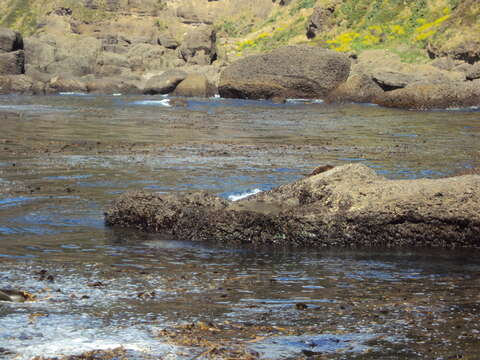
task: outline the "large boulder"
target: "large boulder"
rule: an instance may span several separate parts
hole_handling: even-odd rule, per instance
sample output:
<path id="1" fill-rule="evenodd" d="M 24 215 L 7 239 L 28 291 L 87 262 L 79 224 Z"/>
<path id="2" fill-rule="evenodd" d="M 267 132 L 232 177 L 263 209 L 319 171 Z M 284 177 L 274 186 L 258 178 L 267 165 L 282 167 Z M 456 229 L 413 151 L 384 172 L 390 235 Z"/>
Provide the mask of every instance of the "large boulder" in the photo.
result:
<path id="1" fill-rule="evenodd" d="M 287 46 L 275 50 L 270 53 L 250 56 L 239 60 L 225 68 L 220 77 L 219 86 L 219 92 L 221 96 L 226 97 L 260 99 L 266 99 L 274 97 L 305 98 L 322 98 L 326 96 L 340 84 L 347 79 L 350 71 L 350 61 L 346 55 L 333 51 L 315 47 L 305 46 Z"/>
<path id="2" fill-rule="evenodd" d="M 480 176 L 474 175 L 440 179 L 388 180 L 363 165 L 353 164 L 334 168 L 250 197 L 236 202 L 230 202 L 215 196 L 199 192 L 187 194 L 165 194 L 138 192 L 126 193 L 116 200 L 106 213 L 106 224 L 163 233 L 175 238 L 185 240 L 215 240 L 221 242 L 286 245 L 306 245 L 320 247 L 332 246 L 459 247 L 480 247 L 480 194 L 477 190 L 480 186 Z"/>
<path id="3" fill-rule="evenodd" d="M 152 95 L 157 94 L 167 94 L 173 91 L 177 86 L 181 82 L 189 75 L 187 73 L 181 70 L 169 70 L 160 75 L 154 76 L 149 79 L 146 84 L 144 88 L 144 93 Z"/>
<path id="4" fill-rule="evenodd" d="M 22 37 L 20 33 L 6 28 L 0 27 L 0 53 L 5 52 L 11 52 L 23 49 L 23 41 Z"/>
<path id="5" fill-rule="evenodd" d="M 14 75 L 23 74 L 24 72 L 25 55 L 23 50 L 19 50 L 12 52 L 4 53 L 0 53 L 0 75 Z"/>
<path id="6" fill-rule="evenodd" d="M 187 33 L 183 41 L 182 45 L 178 48 L 178 52 L 181 58 L 185 60 L 186 62 L 191 64 L 206 65 L 210 64 L 217 58 L 216 41 L 216 32 L 213 26 L 206 25 L 195 28 Z"/>
<path id="7" fill-rule="evenodd" d="M 205 75 L 201 74 L 189 74 L 182 82 L 181 81 L 172 94 L 176 96 L 193 97 L 201 97 L 206 98 L 215 95 L 215 89 L 213 85 L 209 82 Z"/>

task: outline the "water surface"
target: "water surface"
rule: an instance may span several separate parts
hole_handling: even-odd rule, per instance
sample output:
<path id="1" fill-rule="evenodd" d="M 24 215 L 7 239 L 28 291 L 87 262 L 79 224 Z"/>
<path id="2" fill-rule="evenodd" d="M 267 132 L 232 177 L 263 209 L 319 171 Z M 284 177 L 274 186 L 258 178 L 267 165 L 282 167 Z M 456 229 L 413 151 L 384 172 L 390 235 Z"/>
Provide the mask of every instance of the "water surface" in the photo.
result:
<path id="1" fill-rule="evenodd" d="M 322 354 L 328 358 L 447 358 L 461 355 L 473 359 L 480 350 L 479 294 L 480 262 L 476 253 L 467 252 L 371 250 L 304 250 L 233 248 L 210 244 L 175 241 L 163 237 L 107 228 L 103 225 L 103 211 L 110 201 L 126 190 L 145 189 L 159 192 L 205 190 L 233 199 L 246 193 L 263 190 L 298 179 L 321 164 L 363 163 L 390 178 L 443 177 L 480 164 L 480 112 L 472 111 L 416 112 L 386 109 L 374 106 L 292 102 L 282 105 L 265 102 L 216 99 L 190 99 L 181 107 L 162 97 L 68 95 L 39 97 L 0 96 L 0 288 L 21 288 L 37 295 L 37 301 L 20 304 L 0 303 L 0 346 L 6 359 L 29 359 L 40 354 L 49 357 L 124 346 L 132 358 L 147 359 L 165 355 L 191 359 L 205 350 L 195 346 L 180 346 L 161 331 L 184 324 L 208 322 L 220 329 L 235 326 L 258 330 L 255 339 L 245 338 L 253 332 L 238 330 L 238 339 L 253 356 L 270 359 L 302 358 Z"/>

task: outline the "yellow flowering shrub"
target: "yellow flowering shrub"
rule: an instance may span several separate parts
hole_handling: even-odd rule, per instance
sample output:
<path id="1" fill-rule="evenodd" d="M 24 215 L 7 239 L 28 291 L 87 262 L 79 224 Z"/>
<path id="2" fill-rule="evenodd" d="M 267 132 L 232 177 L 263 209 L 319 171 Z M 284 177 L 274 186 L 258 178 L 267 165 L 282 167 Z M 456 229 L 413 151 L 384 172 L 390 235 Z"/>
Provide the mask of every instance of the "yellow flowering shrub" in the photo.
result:
<path id="1" fill-rule="evenodd" d="M 390 25 L 389 30 L 394 34 L 401 35 L 405 35 L 405 29 L 400 25 Z"/>
<path id="2" fill-rule="evenodd" d="M 436 33 L 437 28 L 445 21 L 450 17 L 450 13 L 439 18 L 432 22 L 428 23 L 426 22 L 422 25 L 416 28 L 415 31 L 416 35 L 414 36 L 414 40 L 417 41 L 421 41 L 426 39 L 432 36 Z"/>
<path id="3" fill-rule="evenodd" d="M 369 34 L 368 34 L 362 37 L 362 44 L 368 46 L 372 46 L 379 43 L 380 42 L 380 38 L 376 36 Z"/>
<path id="4" fill-rule="evenodd" d="M 330 48 L 340 52 L 347 52 L 351 50 L 351 44 L 353 41 L 361 36 L 359 33 L 353 32 L 347 32 L 339 35 L 334 38 L 334 39 L 325 41 L 329 46 L 330 44 Z"/>

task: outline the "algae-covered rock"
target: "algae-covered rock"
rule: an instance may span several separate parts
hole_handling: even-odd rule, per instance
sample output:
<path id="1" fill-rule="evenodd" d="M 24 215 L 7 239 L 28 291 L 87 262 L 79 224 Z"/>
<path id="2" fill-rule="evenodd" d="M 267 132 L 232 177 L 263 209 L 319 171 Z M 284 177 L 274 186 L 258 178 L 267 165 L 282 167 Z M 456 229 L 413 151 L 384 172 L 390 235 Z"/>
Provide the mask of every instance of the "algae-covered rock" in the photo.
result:
<path id="1" fill-rule="evenodd" d="M 177 239 L 259 244 L 325 246 L 387 246 L 410 247 L 480 247 L 480 217 L 480 175 L 469 175 L 442 179 L 394 180 L 386 179 L 364 165 L 354 164 L 334 168 L 250 197 L 236 202 L 230 202 L 215 196 L 202 193 L 164 195 L 144 192 L 126 193 L 116 200 L 106 212 L 106 224 L 137 228 L 143 230 L 164 233 Z"/>

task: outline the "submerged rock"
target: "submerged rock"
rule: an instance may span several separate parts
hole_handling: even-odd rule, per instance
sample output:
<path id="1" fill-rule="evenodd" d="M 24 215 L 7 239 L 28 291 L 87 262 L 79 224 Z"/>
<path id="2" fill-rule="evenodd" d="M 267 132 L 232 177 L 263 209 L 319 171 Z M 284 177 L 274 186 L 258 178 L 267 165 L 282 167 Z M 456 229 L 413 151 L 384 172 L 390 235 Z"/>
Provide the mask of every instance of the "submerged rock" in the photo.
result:
<path id="1" fill-rule="evenodd" d="M 471 175 L 441 179 L 389 180 L 379 175 L 364 165 L 354 164 L 334 168 L 283 186 L 234 202 L 201 192 L 186 194 L 160 194 L 141 192 L 126 193 L 114 202 L 105 214 L 107 224 L 169 234 L 175 238 L 189 240 L 212 240 L 223 242 L 325 247 L 336 246 L 457 247 L 480 247 L 480 241 L 480 175 Z"/>

